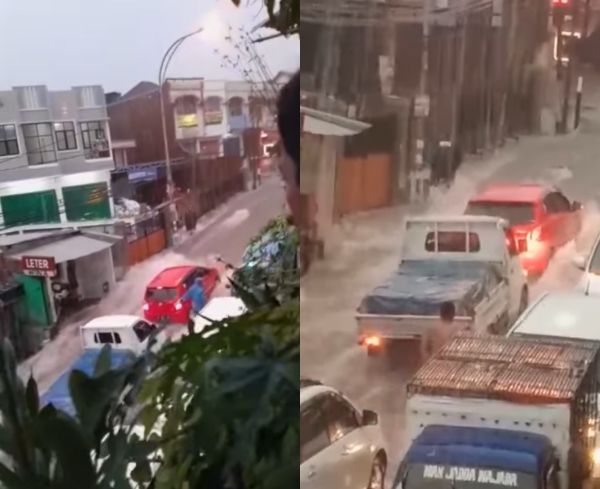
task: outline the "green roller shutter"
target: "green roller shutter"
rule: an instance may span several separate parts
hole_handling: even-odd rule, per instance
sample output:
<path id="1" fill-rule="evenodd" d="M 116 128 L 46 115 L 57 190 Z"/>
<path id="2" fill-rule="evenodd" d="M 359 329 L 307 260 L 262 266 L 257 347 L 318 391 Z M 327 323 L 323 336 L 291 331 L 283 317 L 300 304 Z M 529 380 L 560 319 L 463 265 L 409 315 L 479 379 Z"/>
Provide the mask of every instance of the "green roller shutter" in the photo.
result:
<path id="1" fill-rule="evenodd" d="M 50 319 L 47 298 L 43 279 L 36 277 L 21 275 L 19 277 L 25 292 L 25 298 L 27 306 L 28 317 L 30 321 L 37 325 L 46 326 L 50 324 Z"/>
<path id="2" fill-rule="evenodd" d="M 54 190 L 45 191 L 0 197 L 0 202 L 4 219 L 5 227 L 42 223 L 60 222 L 60 216 L 56 194 Z"/>
<path id="3" fill-rule="evenodd" d="M 62 189 L 67 219 L 73 221 L 102 219 L 111 218 L 111 213 L 108 192 L 108 185 L 104 182 L 100 183 L 78 186 L 65 187 Z"/>

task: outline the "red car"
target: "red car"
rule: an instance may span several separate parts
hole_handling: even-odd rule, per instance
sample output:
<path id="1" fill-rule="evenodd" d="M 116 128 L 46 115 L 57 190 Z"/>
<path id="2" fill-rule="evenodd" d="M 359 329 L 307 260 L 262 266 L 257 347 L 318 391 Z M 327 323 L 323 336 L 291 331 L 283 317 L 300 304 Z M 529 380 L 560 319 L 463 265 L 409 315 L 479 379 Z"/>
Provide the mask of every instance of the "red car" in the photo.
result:
<path id="1" fill-rule="evenodd" d="M 516 184 L 498 184 L 489 187 L 469 201 L 465 214 L 494 216 L 506 219 L 510 225 L 511 241 L 519 254 L 522 267 L 528 275 L 537 276 L 543 273 L 555 251 L 578 235 L 581 227 L 581 204 L 577 202 L 570 202 L 558 189 L 540 184 Z"/>
<path id="2" fill-rule="evenodd" d="M 219 282 L 219 274 L 217 269 L 189 265 L 191 266 L 180 266 L 167 268 L 154 277 L 146 288 L 144 309 L 144 316 L 148 321 L 157 322 L 164 320 L 171 324 L 187 324 L 191 305 L 191 301 L 179 302 L 187 290 L 198 277 L 202 278 L 207 301 Z"/>

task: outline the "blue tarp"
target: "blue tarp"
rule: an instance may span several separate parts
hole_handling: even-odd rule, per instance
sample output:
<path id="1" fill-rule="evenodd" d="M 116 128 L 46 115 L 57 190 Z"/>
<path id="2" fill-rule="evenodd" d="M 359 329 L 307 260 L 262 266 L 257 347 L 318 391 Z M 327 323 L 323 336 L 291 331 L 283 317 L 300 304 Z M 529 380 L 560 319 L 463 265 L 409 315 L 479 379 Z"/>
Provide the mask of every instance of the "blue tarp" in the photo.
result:
<path id="1" fill-rule="evenodd" d="M 405 459 L 406 463 L 449 465 L 465 467 L 484 467 L 534 474 L 538 474 L 545 462 L 552 453 L 552 444 L 546 436 L 509 430 L 432 425 L 425 428 L 421 434 L 414 441 L 406 455 Z"/>
<path id="2" fill-rule="evenodd" d="M 50 403 L 56 408 L 62 410 L 70 415 L 75 416 L 75 409 L 69 393 L 69 378 L 72 371 L 77 370 L 83 371 L 89 376 L 93 375 L 98 358 L 102 350 L 96 349 L 85 350 L 85 351 L 66 372 L 61 375 L 41 398 L 41 405 L 44 406 Z M 135 359 L 132 352 L 120 350 L 111 350 L 111 367 L 115 369 L 125 365 Z"/>
<path id="3" fill-rule="evenodd" d="M 494 274 L 494 264 L 483 262 L 429 261 L 403 261 L 392 277 L 376 288 L 364 298 L 359 308 L 359 312 L 373 314 L 404 315 L 438 315 L 441 304 L 446 301 L 451 301 L 456 305 L 457 315 L 469 315 L 471 306 L 476 304 L 483 298 L 486 280 Z"/>

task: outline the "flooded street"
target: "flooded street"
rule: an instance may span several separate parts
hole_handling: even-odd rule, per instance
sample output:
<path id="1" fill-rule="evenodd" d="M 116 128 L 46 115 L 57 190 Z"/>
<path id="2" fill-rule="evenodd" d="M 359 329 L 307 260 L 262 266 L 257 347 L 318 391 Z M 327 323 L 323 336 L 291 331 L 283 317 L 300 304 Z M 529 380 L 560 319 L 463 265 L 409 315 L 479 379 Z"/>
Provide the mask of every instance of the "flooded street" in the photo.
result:
<path id="1" fill-rule="evenodd" d="M 406 382 L 418 367 L 418 344 L 411 342 L 396 347 L 385 357 L 368 358 L 364 350 L 357 345 L 355 311 L 363 296 L 391 274 L 399 262 L 403 216 L 413 213 L 440 214 L 444 215 L 462 213 L 469 198 L 481 187 L 491 182 L 531 181 L 556 185 L 571 199 L 581 201 L 585 207 L 582 230 L 577 240 L 558 250 L 544 275 L 530 287 L 530 302 L 547 290 L 571 290 L 581 274 L 572 263 L 575 254 L 588 251 L 600 230 L 600 216 L 598 204 L 597 143 L 600 132 L 600 108 L 588 109 L 579 132 L 563 137 L 525 137 L 516 142 L 511 141 L 493 156 L 473 159 L 461 165 L 451 189 L 433 189 L 429 204 L 424 208 L 397 207 L 350 217 L 343 221 L 337 238 L 338 248 L 323 262 L 317 264 L 302 284 L 302 310 L 301 333 L 302 375 L 318 379 L 342 391 L 363 408 L 378 411 L 387 443 L 390 461 L 387 479 L 390 484 L 405 449 L 404 407 Z"/>

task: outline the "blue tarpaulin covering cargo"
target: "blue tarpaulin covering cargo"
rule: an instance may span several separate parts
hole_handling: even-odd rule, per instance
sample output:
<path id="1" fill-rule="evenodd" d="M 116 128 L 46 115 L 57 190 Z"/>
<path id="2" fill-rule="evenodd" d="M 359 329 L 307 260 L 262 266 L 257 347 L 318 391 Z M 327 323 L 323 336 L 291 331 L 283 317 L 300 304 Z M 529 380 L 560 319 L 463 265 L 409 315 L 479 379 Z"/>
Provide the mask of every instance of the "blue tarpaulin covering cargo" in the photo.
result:
<path id="1" fill-rule="evenodd" d="M 89 376 L 93 375 L 98 358 L 102 350 L 96 349 L 85 350 L 85 351 L 66 372 L 65 371 L 41 398 L 41 405 L 43 406 L 52 403 L 55 408 L 63 411 L 70 415 L 75 416 L 75 409 L 69 393 L 69 389 L 68 385 L 71 372 L 75 370 L 81 370 Z M 115 369 L 134 361 L 135 358 L 132 352 L 120 350 L 111 350 L 111 367 Z"/>
<path id="2" fill-rule="evenodd" d="M 390 315 L 438 315 L 441 303 L 451 301 L 456 305 L 457 315 L 469 315 L 473 308 L 483 297 L 487 281 L 498 282 L 499 275 L 494 269 L 494 264 L 483 262 L 426 260 L 428 261 L 403 261 L 392 277 L 376 288 L 364 298 L 359 308 L 359 313 Z"/>

